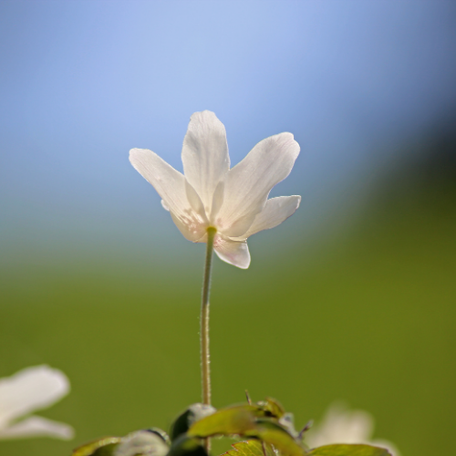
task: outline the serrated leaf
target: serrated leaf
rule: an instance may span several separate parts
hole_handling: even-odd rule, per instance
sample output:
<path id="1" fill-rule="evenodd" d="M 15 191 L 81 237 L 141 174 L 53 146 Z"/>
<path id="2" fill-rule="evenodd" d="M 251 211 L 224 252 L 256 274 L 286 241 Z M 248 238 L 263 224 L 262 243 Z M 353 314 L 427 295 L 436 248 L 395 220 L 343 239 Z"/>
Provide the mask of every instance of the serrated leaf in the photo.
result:
<path id="1" fill-rule="evenodd" d="M 258 440 L 249 440 L 232 444 L 233 449 L 227 452 L 222 454 L 221 456 L 277 456 L 273 449 L 269 444 L 262 442 Z"/>
<path id="2" fill-rule="evenodd" d="M 106 438 L 99 439 L 83 445 L 77 448 L 73 451 L 72 456 L 112 456 L 114 451 L 122 439 L 119 437 L 104 437 Z"/>
<path id="3" fill-rule="evenodd" d="M 332 445 L 327 445 L 316 448 L 307 453 L 306 452 L 306 456 L 392 456 L 387 449 L 363 444 L 334 444 Z"/>
<path id="4" fill-rule="evenodd" d="M 204 438 L 216 435 L 244 435 L 247 431 L 255 429 L 256 425 L 255 420 L 255 416 L 258 412 L 258 407 L 253 405 L 238 405 L 219 410 L 213 414 L 202 419 L 193 424 L 188 431 L 188 436 Z"/>

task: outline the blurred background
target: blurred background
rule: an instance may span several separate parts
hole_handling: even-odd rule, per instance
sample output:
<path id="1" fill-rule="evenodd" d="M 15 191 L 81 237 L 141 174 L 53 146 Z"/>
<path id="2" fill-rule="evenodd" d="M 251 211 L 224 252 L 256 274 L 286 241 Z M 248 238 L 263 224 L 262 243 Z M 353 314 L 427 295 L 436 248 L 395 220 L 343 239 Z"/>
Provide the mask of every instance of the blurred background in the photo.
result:
<path id="1" fill-rule="evenodd" d="M 301 194 L 300 210 L 282 226 L 249 239 L 252 263 L 246 272 L 215 260 L 212 293 L 212 341 L 213 403 L 217 407 L 243 401 L 246 388 L 254 401 L 269 396 L 279 399 L 301 427 L 310 419 L 320 420 L 329 404 L 339 399 L 373 414 L 376 420 L 375 437 L 393 441 L 404 456 L 451 453 L 456 405 L 456 236 L 456 4 L 450 1 L 136 1 L 82 1 L 0 0 L 0 299 L 0 377 L 8 376 L 22 368 L 45 363 L 62 370 L 71 378 L 71 395 L 40 415 L 73 425 L 77 436 L 72 442 L 37 439 L 0 442 L 0 456 L 68 456 L 74 447 L 102 435 L 120 435 L 153 425 L 167 429 L 176 414 L 200 398 L 198 320 L 204 246 L 186 242 L 163 209 L 156 191 L 128 164 L 128 150 L 133 147 L 150 148 L 181 171 L 180 151 L 190 115 L 197 110 L 212 109 L 226 126 L 232 164 L 238 163 L 259 140 L 282 131 L 292 131 L 302 150 L 290 177 L 275 188 L 270 196 Z"/>

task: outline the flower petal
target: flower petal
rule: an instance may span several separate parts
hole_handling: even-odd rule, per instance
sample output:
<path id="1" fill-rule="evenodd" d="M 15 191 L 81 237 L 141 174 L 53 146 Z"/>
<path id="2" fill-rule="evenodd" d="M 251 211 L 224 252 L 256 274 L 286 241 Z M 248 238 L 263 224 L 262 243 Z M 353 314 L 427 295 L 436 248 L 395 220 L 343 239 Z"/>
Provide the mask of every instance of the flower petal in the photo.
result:
<path id="1" fill-rule="evenodd" d="M 5 426 L 12 420 L 21 416 L 29 413 L 34 410 L 45 408 L 57 401 L 68 393 L 69 389 L 69 382 L 66 376 L 60 371 L 44 365 L 24 369 L 18 372 L 11 377 L 0 379 L 0 429 Z"/>
<path id="2" fill-rule="evenodd" d="M 360 410 L 348 410 L 343 403 L 334 403 L 327 412 L 321 424 L 310 429 L 306 435 L 306 443 L 312 448 L 324 445 L 333 444 L 341 444 L 368 443 L 373 431 L 374 423 L 373 417 L 367 412 Z"/>
<path id="3" fill-rule="evenodd" d="M 217 217 L 216 226 L 224 234 L 231 237 L 242 236 L 252 223 L 256 215 L 262 211 L 270 191 L 274 186 L 288 176 L 300 151 L 299 145 L 294 139 L 292 133 L 282 133 L 265 139 L 258 143 L 243 160 L 228 172 L 225 182 L 225 199 L 222 207 Z M 242 218 L 243 223 L 236 223 Z"/>
<path id="4" fill-rule="evenodd" d="M 245 234 L 240 238 L 246 239 L 250 236 L 263 230 L 274 228 L 280 224 L 293 214 L 299 206 L 301 199 L 301 197 L 297 195 L 287 196 L 278 197 L 267 200 L 263 210 L 256 216 L 253 222 Z"/>
<path id="5" fill-rule="evenodd" d="M 130 152 L 130 161 L 134 167 L 156 190 L 162 199 L 162 204 L 164 208 L 170 211 L 174 221 L 184 236 L 191 241 L 195 241 L 204 235 L 207 224 L 207 220 L 201 200 L 192 186 L 188 183 L 183 175 L 172 167 L 152 151 L 145 149 L 132 149 Z"/>
<path id="6" fill-rule="evenodd" d="M 238 267 L 242 269 L 247 269 L 250 264 L 250 255 L 246 241 L 234 241 L 219 235 L 217 235 L 214 242 L 214 249 L 219 258 L 224 261 L 228 263 Z"/>
<path id="7" fill-rule="evenodd" d="M 33 416 L 29 418 L 3 429 L 0 429 L 0 439 L 9 439 L 29 437 L 40 437 L 45 436 L 67 440 L 72 439 L 74 435 L 74 431 L 72 427 L 66 424 L 50 420 L 42 417 Z"/>
<path id="8" fill-rule="evenodd" d="M 187 132 L 184 140 L 182 152 L 182 158 L 185 177 L 197 192 L 203 203 L 207 214 L 209 215 L 212 205 L 212 199 L 216 186 L 228 171 L 230 162 L 229 158 L 225 127 L 216 116 L 213 112 L 207 111 L 193 113 L 191 117 Z"/>

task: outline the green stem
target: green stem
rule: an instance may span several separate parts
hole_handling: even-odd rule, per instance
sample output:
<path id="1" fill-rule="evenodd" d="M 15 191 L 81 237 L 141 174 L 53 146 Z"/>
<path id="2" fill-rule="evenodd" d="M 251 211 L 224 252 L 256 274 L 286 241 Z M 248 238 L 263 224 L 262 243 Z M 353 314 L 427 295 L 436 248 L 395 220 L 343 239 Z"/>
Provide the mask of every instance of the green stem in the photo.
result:
<path id="1" fill-rule="evenodd" d="M 202 296 L 200 326 L 201 363 L 202 385 L 202 399 L 204 404 L 211 404 L 210 362 L 209 341 L 209 307 L 210 285 L 213 250 L 214 240 L 216 232 L 216 228 L 210 227 L 207 230 L 207 243 L 205 267 L 204 272 Z M 206 439 L 205 446 L 208 453 L 210 448 L 210 443 L 209 439 Z"/>

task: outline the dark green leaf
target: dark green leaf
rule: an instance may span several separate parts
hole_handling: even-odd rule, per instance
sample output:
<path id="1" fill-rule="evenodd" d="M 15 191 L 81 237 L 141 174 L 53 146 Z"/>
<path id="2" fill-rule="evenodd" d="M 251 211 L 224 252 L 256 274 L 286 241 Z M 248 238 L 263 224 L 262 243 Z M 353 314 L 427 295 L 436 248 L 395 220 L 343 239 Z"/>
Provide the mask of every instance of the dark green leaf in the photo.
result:
<path id="1" fill-rule="evenodd" d="M 167 456 L 208 456 L 206 451 L 202 444 L 202 440 L 199 438 L 190 438 L 187 434 L 183 434 L 173 442 L 171 447 Z"/>
<path id="2" fill-rule="evenodd" d="M 192 405 L 180 415 L 176 419 L 171 428 L 171 433 L 170 431 L 172 441 L 176 440 L 180 435 L 185 434 L 192 425 L 197 421 L 216 412 L 215 408 L 209 405 L 198 403 Z"/>
<path id="3" fill-rule="evenodd" d="M 307 456 L 392 456 L 386 449 L 368 445 L 360 444 L 335 444 L 333 445 L 328 445 L 319 447 L 312 450 L 305 455 Z"/>

